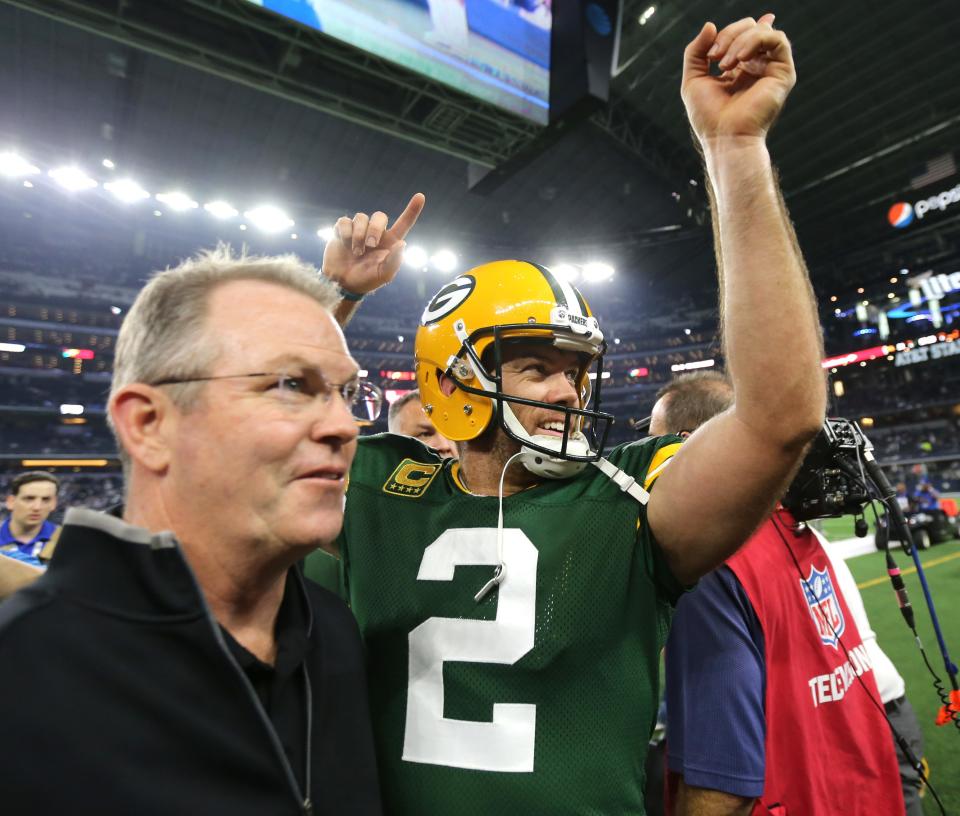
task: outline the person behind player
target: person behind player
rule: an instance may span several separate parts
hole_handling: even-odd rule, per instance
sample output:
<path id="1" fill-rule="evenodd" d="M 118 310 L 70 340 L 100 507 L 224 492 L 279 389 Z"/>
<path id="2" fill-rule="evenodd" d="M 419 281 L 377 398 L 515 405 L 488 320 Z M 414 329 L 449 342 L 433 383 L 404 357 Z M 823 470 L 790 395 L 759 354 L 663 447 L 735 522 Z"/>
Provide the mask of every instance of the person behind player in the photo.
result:
<path id="1" fill-rule="evenodd" d="M 49 521 L 49 517 L 56 508 L 59 483 L 57 477 L 46 471 L 29 471 L 18 475 L 12 479 L 6 501 L 6 506 L 10 514 L 0 525 L 0 551 L 39 568 L 50 558 L 45 552 L 58 533 L 58 526 Z"/>
<path id="2" fill-rule="evenodd" d="M 441 434 L 423 409 L 419 389 L 414 389 L 406 393 L 390 404 L 388 415 L 388 432 L 417 438 L 428 447 L 433 448 L 444 458 L 456 457 L 456 450 L 452 442 Z"/>
<path id="3" fill-rule="evenodd" d="M 417 379 L 424 409 L 442 433 L 457 442 L 459 461 L 445 461 L 416 440 L 388 435 L 361 438 L 351 472 L 340 544 L 345 589 L 365 639 L 385 807 L 394 814 L 643 813 L 643 763 L 658 700 L 657 663 L 675 601 L 687 586 L 733 552 L 765 514 L 822 422 L 826 404 L 817 314 L 805 268 L 780 196 L 766 145 L 766 136 L 795 79 L 789 43 L 768 15 L 718 29 L 708 22 L 685 50 L 682 94 L 713 186 L 727 352 L 737 396 L 733 408 L 708 422 L 681 447 L 675 436 L 620 446 L 605 455 L 602 443 L 610 417 L 588 398 L 605 346 L 602 329 L 580 292 L 542 266 L 506 260 L 475 268 L 445 285 L 424 310 L 415 342 Z M 347 259 L 362 256 L 371 219 L 340 220 L 323 262 L 355 303 L 384 280 L 354 271 Z"/>
<path id="4" fill-rule="evenodd" d="M 0 524 L 0 601 L 36 580 L 43 573 L 46 563 L 52 555 L 59 532 L 59 527 L 48 520 L 49 516 L 56 508 L 59 483 L 54 475 L 45 471 L 31 471 L 17 475 L 13 480 L 5 503 L 11 515 Z"/>
<path id="5" fill-rule="evenodd" d="M 868 650 L 837 577 L 840 569 L 833 564 L 813 531 L 779 508 L 726 564 L 702 578 L 697 588 L 680 599 L 666 649 L 667 757 L 669 771 L 667 813 L 677 816 L 771 814 L 903 816 L 904 807 L 894 749 L 877 686 L 881 667 L 886 686 L 899 676 L 879 647 Z M 650 433 L 687 435 L 733 404 L 734 389 L 720 372 L 702 372 L 678 378 L 660 390 L 651 415 Z M 732 505 L 723 511 L 735 515 L 740 510 Z M 854 583 L 855 601 L 863 607 Z M 915 799 L 916 772 L 911 779 Z"/>

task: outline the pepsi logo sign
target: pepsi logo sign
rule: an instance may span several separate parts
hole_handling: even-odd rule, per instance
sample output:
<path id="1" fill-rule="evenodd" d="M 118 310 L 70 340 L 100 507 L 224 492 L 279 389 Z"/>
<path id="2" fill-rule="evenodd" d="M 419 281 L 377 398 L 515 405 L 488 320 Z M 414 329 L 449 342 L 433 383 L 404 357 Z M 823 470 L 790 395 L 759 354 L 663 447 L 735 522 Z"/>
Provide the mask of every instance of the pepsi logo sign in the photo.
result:
<path id="1" fill-rule="evenodd" d="M 891 206 L 888 212 L 888 220 L 891 225 L 896 228 L 903 228 L 911 224 L 914 219 L 914 214 L 913 207 L 908 202 L 899 202 Z"/>

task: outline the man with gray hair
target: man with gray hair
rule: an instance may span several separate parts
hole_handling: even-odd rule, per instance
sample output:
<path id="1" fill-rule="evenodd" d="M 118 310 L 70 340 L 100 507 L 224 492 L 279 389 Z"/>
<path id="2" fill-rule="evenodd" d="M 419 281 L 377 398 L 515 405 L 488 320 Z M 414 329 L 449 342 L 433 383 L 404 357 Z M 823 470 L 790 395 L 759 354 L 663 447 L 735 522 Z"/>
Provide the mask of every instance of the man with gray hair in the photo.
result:
<path id="1" fill-rule="evenodd" d="M 328 278 L 293 257 L 237 257 L 222 246 L 156 275 L 140 293 L 120 330 L 109 407 L 110 420 L 122 452 L 127 483 L 123 517 L 71 509 L 47 574 L 0 607 L 0 720 L 4 727 L 0 800 L 6 813 L 151 814 L 348 814 L 377 816 L 381 810 L 360 638 L 351 612 L 338 598 L 303 579 L 298 563 L 317 547 L 330 549 L 342 525 L 344 490 L 358 435 L 356 418 L 375 419 L 380 407 L 380 391 L 361 380 L 336 319 L 343 292 L 328 280 L 359 263 L 344 246 L 327 253 Z M 391 230 L 382 227 L 364 261 L 388 280 L 400 264 L 404 236 L 424 205 L 417 195 Z"/>
<path id="2" fill-rule="evenodd" d="M 423 409 L 419 389 L 414 389 L 405 393 L 390 404 L 388 415 L 388 432 L 416 438 L 437 452 L 445 459 L 457 456 L 454 444 L 441 433 Z"/>

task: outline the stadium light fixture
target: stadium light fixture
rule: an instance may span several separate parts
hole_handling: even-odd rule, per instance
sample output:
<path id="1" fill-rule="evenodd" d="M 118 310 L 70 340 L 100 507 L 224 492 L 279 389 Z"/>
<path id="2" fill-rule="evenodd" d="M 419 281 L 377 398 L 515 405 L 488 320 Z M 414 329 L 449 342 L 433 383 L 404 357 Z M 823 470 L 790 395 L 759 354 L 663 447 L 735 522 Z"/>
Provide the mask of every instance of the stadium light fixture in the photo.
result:
<path id="1" fill-rule="evenodd" d="M 150 194 L 138 183 L 129 177 L 115 181 L 107 182 L 103 187 L 122 203 L 129 204 L 136 203 L 150 197 Z"/>
<path id="2" fill-rule="evenodd" d="M 101 163 L 104 168 L 112 170 L 115 169 L 115 164 L 112 160 L 108 158 L 104 158 Z"/>
<path id="3" fill-rule="evenodd" d="M 550 271 L 554 273 L 558 277 L 571 283 L 575 283 L 578 279 L 580 275 L 579 269 L 572 264 L 560 263 L 550 267 Z"/>
<path id="4" fill-rule="evenodd" d="M 609 280 L 614 276 L 615 272 L 614 268 L 608 264 L 600 262 L 591 262 L 583 266 L 582 272 L 585 281 L 592 282 L 601 282 Z"/>
<path id="5" fill-rule="evenodd" d="M 227 202 L 223 200 L 215 200 L 204 204 L 204 209 L 214 217 L 223 220 L 233 218 L 239 214 L 235 208 Z"/>
<path id="6" fill-rule="evenodd" d="M 9 151 L 0 153 L 0 174 L 9 178 L 20 178 L 30 175 L 34 175 L 40 172 L 38 168 L 15 152 Z"/>
<path id="7" fill-rule="evenodd" d="M 326 243 L 329 243 L 334 237 L 335 231 L 333 226 L 321 228 L 317 230 L 317 235 L 320 239 Z"/>
<path id="8" fill-rule="evenodd" d="M 403 253 L 403 260 L 406 265 L 416 269 L 424 269 L 428 264 L 429 260 L 429 256 L 426 250 L 422 247 L 418 245 L 411 245 L 406 247 Z"/>
<path id="9" fill-rule="evenodd" d="M 61 415 L 82 415 L 84 412 L 84 406 L 79 404 L 60 404 L 60 411 Z"/>
<path id="10" fill-rule="evenodd" d="M 245 218 L 262 231 L 268 233 L 275 233 L 286 230 L 295 223 L 287 214 L 273 205 L 262 205 L 244 212 Z"/>
<path id="11" fill-rule="evenodd" d="M 183 212 L 191 209 L 195 209 L 199 206 L 197 201 L 193 200 L 189 195 L 180 191 L 171 191 L 162 193 L 156 195 L 156 199 L 170 209 L 177 212 Z"/>
<path id="12" fill-rule="evenodd" d="M 17 353 L 24 352 L 26 348 L 24 344 L 0 342 L 0 352 L 8 352 Z"/>
<path id="13" fill-rule="evenodd" d="M 638 19 L 639 24 L 642 26 L 646 24 L 654 14 L 656 11 L 656 7 L 651 5 L 642 13 Z"/>
<path id="14" fill-rule="evenodd" d="M 715 359 L 704 359 L 706 360 L 695 361 L 671 365 L 671 372 L 677 372 L 711 367 L 715 365 Z"/>
<path id="15" fill-rule="evenodd" d="M 48 174 L 55 182 L 68 191 L 75 192 L 92 188 L 97 186 L 97 182 L 76 165 L 65 165 L 50 170 Z"/>
<path id="16" fill-rule="evenodd" d="M 28 188 L 32 188 L 34 187 L 33 183 L 28 180 L 24 180 L 23 183 L 23 187 Z"/>
<path id="17" fill-rule="evenodd" d="M 449 273 L 455 270 L 458 264 L 458 259 L 455 253 L 448 249 L 441 249 L 431 256 L 430 261 L 434 268 L 443 273 Z"/>

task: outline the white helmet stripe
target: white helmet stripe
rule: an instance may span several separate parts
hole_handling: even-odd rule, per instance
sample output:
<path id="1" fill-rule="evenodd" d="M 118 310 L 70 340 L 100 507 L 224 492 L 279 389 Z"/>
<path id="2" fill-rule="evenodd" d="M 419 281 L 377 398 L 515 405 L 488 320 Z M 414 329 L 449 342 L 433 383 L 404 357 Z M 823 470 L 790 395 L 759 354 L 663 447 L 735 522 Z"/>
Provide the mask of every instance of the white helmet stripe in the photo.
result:
<path id="1" fill-rule="evenodd" d="M 555 281 L 563 293 L 566 303 L 568 313 L 577 316 L 586 317 L 580 305 L 580 300 L 571 284 L 566 280 L 559 276 L 553 275 Z"/>

